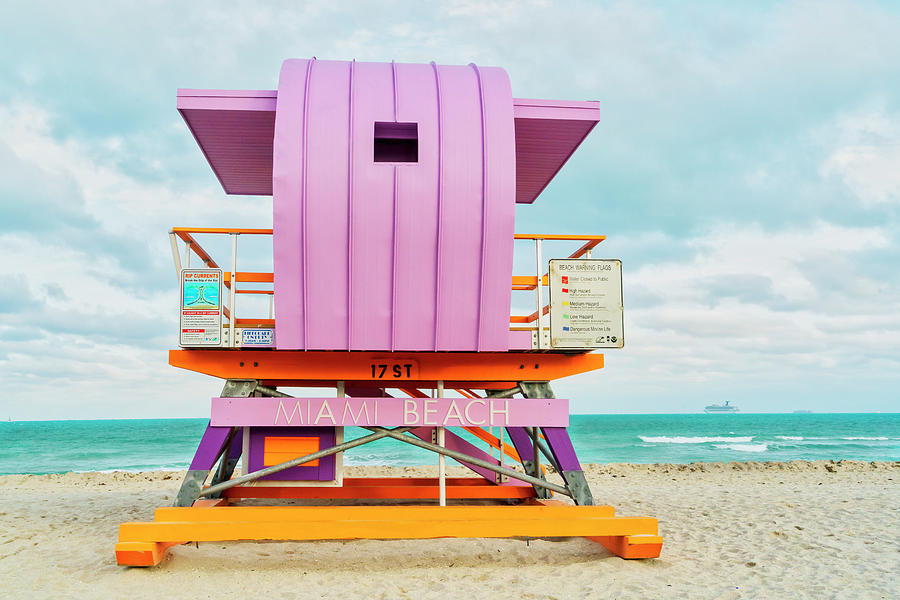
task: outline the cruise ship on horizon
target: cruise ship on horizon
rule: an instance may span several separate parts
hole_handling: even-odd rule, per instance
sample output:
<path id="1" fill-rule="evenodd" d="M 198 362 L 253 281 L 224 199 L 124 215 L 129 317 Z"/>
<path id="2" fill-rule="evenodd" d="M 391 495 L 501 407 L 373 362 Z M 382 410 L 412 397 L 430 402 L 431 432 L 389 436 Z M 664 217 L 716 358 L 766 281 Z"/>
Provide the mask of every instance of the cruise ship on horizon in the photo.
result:
<path id="1" fill-rule="evenodd" d="M 739 408 L 731 404 L 726 400 L 724 404 L 713 404 L 709 405 L 704 408 L 704 412 L 707 414 L 732 413 L 736 413 L 739 412 Z"/>

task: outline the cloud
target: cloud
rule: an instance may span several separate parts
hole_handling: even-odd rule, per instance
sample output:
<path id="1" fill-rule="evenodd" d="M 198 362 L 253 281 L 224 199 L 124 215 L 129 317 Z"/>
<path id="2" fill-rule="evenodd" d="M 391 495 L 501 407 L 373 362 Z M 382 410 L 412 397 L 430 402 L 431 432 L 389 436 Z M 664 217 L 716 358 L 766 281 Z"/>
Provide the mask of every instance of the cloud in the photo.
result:
<path id="1" fill-rule="evenodd" d="M 494 64 L 509 70 L 515 96 L 600 100 L 604 116 L 593 133 L 535 205 L 517 208 L 518 231 L 609 234 L 597 256 L 619 256 L 625 263 L 627 347 L 607 356 L 607 371 L 561 383 L 590 410 L 690 408 L 699 394 L 753 394 L 768 385 L 772 395 L 818 391 L 834 406 L 849 406 L 836 390 L 850 394 L 897 371 L 896 320 L 898 247 L 900 48 L 900 14 L 893 5 L 869 2 L 703 3 L 678 5 L 636 3 L 460 2 L 437 4 L 393 2 L 349 7 L 335 2 L 284 2 L 228 7 L 217 3 L 87 6 L 61 2 L 53 7 L 0 4 L 0 221 L 0 380 L 44 397 L 62 387 L 80 400 L 57 399 L 48 416 L 202 415 L 217 383 L 165 366 L 165 350 L 174 343 L 175 287 L 166 232 L 173 225 L 269 227 L 270 199 L 225 196 L 174 108 L 176 87 L 274 89 L 281 59 L 294 57 Z M 241 239 L 241 256 L 247 270 L 269 270 L 272 246 Z M 867 407 L 885 407 L 891 400 L 886 387 L 868 389 Z M 517 257 L 518 273 L 530 273 L 532 255 L 525 249 Z M 219 257 L 228 249 L 202 240 Z M 531 299 L 522 298 L 522 312 L 533 310 Z"/>
<path id="2" fill-rule="evenodd" d="M 673 260 L 661 257 L 625 274 L 626 349 L 607 352 L 609 370 L 563 383 L 563 390 L 579 390 L 581 410 L 616 410 L 606 398 L 589 401 L 592 387 L 627 396 L 652 392 L 684 403 L 685 395 L 708 397 L 711 390 L 740 394 L 751 387 L 771 392 L 755 398 L 750 410 L 780 410 L 779 386 L 805 380 L 818 390 L 823 381 L 843 380 L 842 368 L 851 368 L 855 378 L 896 379 L 900 364 L 895 342 L 900 332 L 900 316 L 884 307 L 900 305 L 900 276 L 887 281 L 868 277 L 859 265 L 881 252 L 891 252 L 898 243 L 894 233 L 884 227 L 850 227 L 819 221 L 807 227 L 770 230 L 754 224 L 723 223 L 695 238 L 671 244 L 689 246 L 694 254 L 688 259 Z M 653 297 L 654 301 L 633 305 L 629 299 Z"/>
<path id="3" fill-rule="evenodd" d="M 900 204 L 900 113 L 888 113 L 882 106 L 862 110 L 853 114 L 845 115 L 836 120 L 833 130 L 836 138 L 835 147 L 823 162 L 820 170 L 824 176 L 839 179 L 864 207 L 871 208 L 886 204 Z"/>

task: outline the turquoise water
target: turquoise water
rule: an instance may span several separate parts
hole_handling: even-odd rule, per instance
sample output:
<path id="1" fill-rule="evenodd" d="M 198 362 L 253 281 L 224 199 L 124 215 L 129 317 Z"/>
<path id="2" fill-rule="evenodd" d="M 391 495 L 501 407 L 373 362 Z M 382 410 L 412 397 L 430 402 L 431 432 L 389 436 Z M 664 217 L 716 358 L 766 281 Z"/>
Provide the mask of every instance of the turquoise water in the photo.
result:
<path id="1" fill-rule="evenodd" d="M 742 414 L 720 415 L 688 414 L 680 415 L 572 415 L 570 432 L 581 462 L 679 463 L 720 461 L 850 460 L 900 460 L 900 414 Z M 0 422 L 0 474 L 82 471 L 185 469 L 190 461 L 207 421 L 203 419 Z M 431 453 L 391 440 L 384 440 L 346 452 L 345 464 L 431 464 L 436 461 Z M 346 428 L 346 440 L 368 433 L 358 428 Z"/>

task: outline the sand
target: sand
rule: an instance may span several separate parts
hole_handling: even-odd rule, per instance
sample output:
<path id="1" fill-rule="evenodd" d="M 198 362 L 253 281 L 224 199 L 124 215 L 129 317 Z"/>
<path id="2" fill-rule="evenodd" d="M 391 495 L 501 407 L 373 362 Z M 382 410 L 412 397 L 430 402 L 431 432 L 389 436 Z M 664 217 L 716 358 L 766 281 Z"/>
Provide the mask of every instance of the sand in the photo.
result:
<path id="1" fill-rule="evenodd" d="M 580 538 L 548 541 L 456 539 L 399 541 L 216 543 L 174 547 L 162 565 L 147 569 L 117 567 L 112 553 L 119 522 L 152 519 L 154 507 L 170 504 L 180 482 L 180 473 L 90 473 L 38 476 L 18 475 L 0 477 L 0 598 L 196 598 L 231 597 L 278 599 L 303 598 L 504 598 L 900 598 L 900 463 L 798 462 L 671 465 L 587 465 L 586 471 L 598 503 L 611 503 L 621 515 L 658 516 L 665 543 L 661 559 L 627 562 L 608 553 L 602 546 Z M 348 476 L 432 474 L 428 468 L 350 467 Z"/>

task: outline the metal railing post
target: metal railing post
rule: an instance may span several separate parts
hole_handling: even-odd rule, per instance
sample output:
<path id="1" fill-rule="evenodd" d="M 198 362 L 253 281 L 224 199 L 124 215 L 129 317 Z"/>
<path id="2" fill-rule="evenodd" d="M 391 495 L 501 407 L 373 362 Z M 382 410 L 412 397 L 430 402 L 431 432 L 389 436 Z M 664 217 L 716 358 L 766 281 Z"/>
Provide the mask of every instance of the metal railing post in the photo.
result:
<path id="1" fill-rule="evenodd" d="M 536 292 L 537 314 L 536 325 L 537 323 L 537 349 L 543 349 L 542 313 L 543 311 L 542 274 L 542 240 L 538 238 L 535 239 L 536 257 L 536 271 L 537 279 Z"/>
<path id="2" fill-rule="evenodd" d="M 230 313 L 230 330 L 229 347 L 237 347 L 236 314 L 235 306 L 236 290 L 236 268 L 237 246 L 237 239 L 238 233 L 231 233 L 232 241 L 231 276 L 231 282 L 229 303 Z"/>
<path id="3" fill-rule="evenodd" d="M 177 238 L 175 232 L 170 232 L 169 236 L 176 272 L 176 276 L 178 279 L 180 286 L 181 273 L 182 267 L 177 245 Z"/>
<path id="4" fill-rule="evenodd" d="M 446 463 L 444 454 L 438 454 L 439 486 L 439 506 L 446 506 Z M 445 447 L 445 427 L 438 427 L 436 433 L 437 433 L 436 440 L 438 446 Z M 444 398 L 444 381 L 437 381 L 437 398 Z"/>

